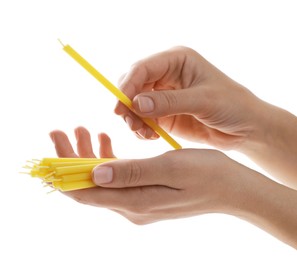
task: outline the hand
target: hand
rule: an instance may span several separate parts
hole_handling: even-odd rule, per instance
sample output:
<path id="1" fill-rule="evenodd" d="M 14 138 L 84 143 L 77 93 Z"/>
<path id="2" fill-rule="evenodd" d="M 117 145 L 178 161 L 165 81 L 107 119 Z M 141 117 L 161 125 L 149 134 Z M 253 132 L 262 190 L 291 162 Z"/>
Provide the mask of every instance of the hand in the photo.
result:
<path id="1" fill-rule="evenodd" d="M 204 142 L 222 149 L 234 149 L 246 141 L 247 137 L 251 137 L 258 125 L 258 115 L 262 109 L 263 103 L 248 90 L 229 78 L 193 50 L 185 47 L 177 47 L 142 60 L 133 65 L 130 71 L 120 80 L 120 88 L 129 98 L 133 99 L 133 106 L 138 116 L 154 118 L 166 130 L 180 137 L 193 141 Z M 122 104 L 118 102 L 115 112 L 123 117 L 133 131 L 145 138 L 157 138 L 156 134 L 137 117 Z"/>
<path id="2" fill-rule="evenodd" d="M 281 185 L 250 169 L 230 159 L 220 152 L 212 150 L 187 149 L 189 150 L 175 150 L 153 158 L 138 160 L 117 160 L 101 164 L 94 169 L 93 179 L 100 187 L 68 192 L 64 192 L 64 194 L 82 203 L 110 209 L 117 212 L 136 224 L 146 224 L 161 220 L 185 217 L 214 212 L 230 214 L 244 219 L 260 227 L 285 242 L 297 248 L 297 223 L 296 219 L 297 211 L 296 205 L 297 201 L 297 192 Z M 51 137 L 56 147 L 57 155 L 64 157 L 77 157 L 66 135 L 60 131 L 52 131 Z M 94 157 L 90 136 L 87 130 L 80 127 L 75 131 L 78 142 L 77 146 L 79 156 L 86 157 Z M 110 139 L 106 134 L 99 134 L 100 155 L 104 157 L 113 157 Z"/>
<path id="3" fill-rule="evenodd" d="M 101 187 L 68 192 L 63 192 L 68 196 L 82 203 L 111 209 L 126 217 L 131 221 L 138 224 L 144 224 L 166 219 L 185 217 L 204 213 L 221 211 L 227 208 L 232 197 L 230 193 L 231 189 L 229 182 L 236 171 L 238 164 L 230 159 L 220 152 L 212 150 L 196 150 L 192 149 L 169 152 L 154 158 L 139 160 L 118 160 L 112 163 L 104 163 L 96 168 L 93 179 Z M 50 134 L 56 148 L 57 154 L 61 157 L 95 157 L 93 151 L 89 132 L 84 128 L 80 127 L 75 130 L 76 135 L 78 156 L 74 151 L 66 134 L 60 131 L 54 131 Z M 100 144 L 100 155 L 104 157 L 114 157 L 109 137 L 101 134 L 99 138 Z"/>

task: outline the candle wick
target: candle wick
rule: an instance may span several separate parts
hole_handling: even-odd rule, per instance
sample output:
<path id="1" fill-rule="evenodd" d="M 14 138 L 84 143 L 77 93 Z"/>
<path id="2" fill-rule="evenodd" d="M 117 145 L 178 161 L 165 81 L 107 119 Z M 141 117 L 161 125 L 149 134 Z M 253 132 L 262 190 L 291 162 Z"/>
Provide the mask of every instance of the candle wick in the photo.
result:
<path id="1" fill-rule="evenodd" d="M 57 40 L 58 40 L 63 47 L 65 47 L 65 46 L 62 41 L 58 38 Z"/>

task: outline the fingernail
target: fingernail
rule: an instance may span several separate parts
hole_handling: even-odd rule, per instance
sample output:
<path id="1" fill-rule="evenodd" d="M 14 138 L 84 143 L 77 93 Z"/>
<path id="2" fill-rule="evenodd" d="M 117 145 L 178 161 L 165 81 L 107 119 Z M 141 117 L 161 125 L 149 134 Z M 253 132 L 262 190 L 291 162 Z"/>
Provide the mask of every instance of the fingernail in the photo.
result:
<path id="1" fill-rule="evenodd" d="M 146 131 L 146 134 L 147 138 L 152 140 L 157 139 L 157 134 L 150 128 L 149 127 Z"/>
<path id="2" fill-rule="evenodd" d="M 154 109 L 154 103 L 152 99 L 149 97 L 141 96 L 137 98 L 138 100 L 138 105 L 141 112 L 146 113 L 152 112 Z"/>
<path id="3" fill-rule="evenodd" d="M 110 183 L 112 181 L 113 177 L 113 169 L 111 167 L 97 166 L 93 171 L 93 176 L 95 184 L 99 185 L 102 184 Z"/>
<path id="4" fill-rule="evenodd" d="M 147 130 L 144 128 L 142 128 L 137 131 L 140 136 L 144 138 L 146 138 L 146 134 Z"/>
<path id="5" fill-rule="evenodd" d="M 132 129 L 133 123 L 133 119 L 131 117 L 127 116 L 125 118 L 126 123 L 129 125 L 130 129 Z"/>

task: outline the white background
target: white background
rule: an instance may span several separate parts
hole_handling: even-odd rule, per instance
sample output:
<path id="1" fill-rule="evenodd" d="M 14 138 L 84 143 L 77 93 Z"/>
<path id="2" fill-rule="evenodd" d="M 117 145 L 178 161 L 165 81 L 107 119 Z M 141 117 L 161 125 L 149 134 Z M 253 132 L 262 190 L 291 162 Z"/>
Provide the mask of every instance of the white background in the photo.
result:
<path id="1" fill-rule="evenodd" d="M 61 129 L 67 132 L 74 144 L 73 128 L 81 124 L 90 130 L 97 150 L 96 133 L 103 131 L 111 135 L 116 155 L 120 158 L 144 158 L 160 154 L 171 148 L 163 140 L 148 142 L 138 140 L 128 129 L 122 119 L 113 114 L 115 99 L 98 83 L 63 52 L 57 38 L 70 44 L 114 83 L 137 60 L 176 45 L 185 45 L 195 49 L 232 78 L 246 86 L 263 99 L 297 114 L 296 98 L 297 74 L 297 41 L 296 37 L 297 13 L 295 1 L 154 1 L 117 1 L 113 0 L 103 1 L 66 1 L 0 0 L 0 111 L 1 115 L 0 140 L 1 165 L 0 208 L 0 259 L 185 259 L 259 259 L 273 256 L 277 259 L 296 259 L 296 251 L 254 226 L 231 216 L 215 214 L 171 221 L 165 221 L 145 226 L 136 226 L 120 216 L 107 210 L 81 205 L 57 192 L 49 195 L 38 180 L 18 173 L 28 159 L 55 156 L 55 151 L 47 133 L 54 129 Z M 262 170 L 240 154 L 229 152 L 229 156 L 265 174 Z M 184 147 L 203 147 L 200 145 L 179 140 Z"/>

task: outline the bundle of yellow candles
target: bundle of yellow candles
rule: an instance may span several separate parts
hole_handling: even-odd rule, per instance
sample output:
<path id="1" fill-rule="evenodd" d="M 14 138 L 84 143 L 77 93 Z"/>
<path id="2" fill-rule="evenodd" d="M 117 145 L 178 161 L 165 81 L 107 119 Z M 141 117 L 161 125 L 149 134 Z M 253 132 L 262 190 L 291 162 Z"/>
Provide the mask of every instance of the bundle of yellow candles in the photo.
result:
<path id="1" fill-rule="evenodd" d="M 103 158 L 99 159 L 95 158 L 43 158 L 42 160 L 34 159 L 27 162 L 30 164 L 23 167 L 30 170 L 29 174 L 33 177 L 37 177 L 43 180 L 46 185 L 54 188 L 55 190 L 66 191 L 76 190 L 94 187 L 96 186 L 92 180 L 91 175 L 93 168 L 99 164 L 103 163 L 108 161 L 115 160 L 115 158 Z"/>

